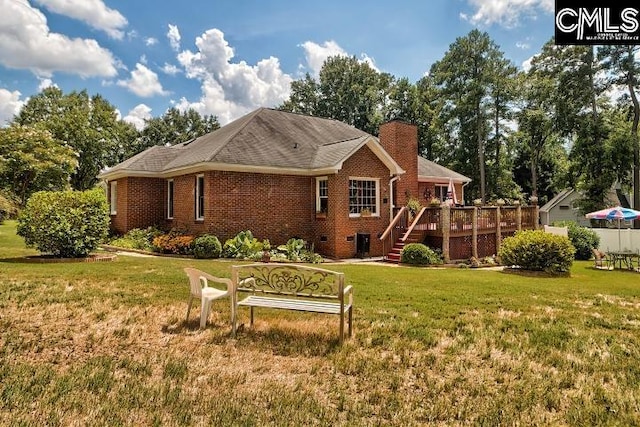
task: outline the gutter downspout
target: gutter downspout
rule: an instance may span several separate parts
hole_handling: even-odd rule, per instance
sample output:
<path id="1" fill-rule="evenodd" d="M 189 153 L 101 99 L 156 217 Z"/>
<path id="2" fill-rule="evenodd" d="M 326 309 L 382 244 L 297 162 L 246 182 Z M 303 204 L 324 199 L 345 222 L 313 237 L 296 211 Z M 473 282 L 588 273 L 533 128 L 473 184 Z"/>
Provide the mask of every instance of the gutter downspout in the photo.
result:
<path id="1" fill-rule="evenodd" d="M 390 221 L 392 221 L 394 217 L 394 213 L 393 212 L 395 207 L 394 200 L 393 183 L 401 178 L 398 174 L 392 178 L 391 178 L 389 182 L 390 196 Z"/>
<path id="2" fill-rule="evenodd" d="M 462 185 L 463 195 L 464 195 L 464 187 L 470 183 L 470 181 L 468 182 L 464 182 Z M 464 197 L 463 197 L 462 201 L 464 202 Z"/>

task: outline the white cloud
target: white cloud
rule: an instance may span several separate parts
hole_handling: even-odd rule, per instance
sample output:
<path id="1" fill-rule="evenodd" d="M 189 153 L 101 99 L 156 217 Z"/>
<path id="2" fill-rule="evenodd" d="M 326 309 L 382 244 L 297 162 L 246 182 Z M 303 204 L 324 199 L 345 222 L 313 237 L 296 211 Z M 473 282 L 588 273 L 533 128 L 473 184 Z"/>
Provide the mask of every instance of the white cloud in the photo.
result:
<path id="1" fill-rule="evenodd" d="M 497 23 L 508 28 L 513 27 L 519 24 L 520 17 L 524 15 L 529 17 L 536 18 L 539 12 L 550 13 L 554 11 L 554 0 L 467 0 L 470 6 L 474 8 L 475 12 L 471 15 L 464 13 L 460 13 L 460 18 L 474 24 L 490 25 Z"/>
<path id="2" fill-rule="evenodd" d="M 140 57 L 139 62 L 142 64 L 146 65 L 148 61 L 147 62 L 147 58 L 145 54 L 144 54 Z"/>
<path id="3" fill-rule="evenodd" d="M 38 87 L 38 91 L 40 92 L 49 87 L 58 87 L 58 85 L 54 83 L 51 79 L 47 78 L 39 78 L 40 82 Z"/>
<path id="4" fill-rule="evenodd" d="M 306 65 L 299 64 L 299 69 L 303 70 L 308 69 L 313 77 L 318 77 L 324 63 L 329 57 L 336 56 L 351 56 L 333 40 L 330 40 L 320 44 L 310 41 L 306 41 L 300 45 L 303 49 L 305 53 L 305 57 Z M 373 69 L 379 71 L 373 58 L 364 53 L 361 53 L 359 62 L 366 63 Z"/>
<path id="5" fill-rule="evenodd" d="M 149 37 L 144 40 L 146 46 L 153 46 L 157 44 L 159 40 L 153 37 Z"/>
<path id="6" fill-rule="evenodd" d="M 129 112 L 122 120 L 126 122 L 131 123 L 139 131 L 143 129 L 146 125 L 145 120 L 152 118 L 151 113 L 152 109 L 144 104 L 139 104 L 131 110 Z"/>
<path id="7" fill-rule="evenodd" d="M 6 125 L 13 119 L 14 115 L 18 114 L 22 107 L 26 101 L 21 99 L 21 93 L 18 91 L 10 91 L 6 89 L 0 88 L 0 128 Z"/>
<path id="8" fill-rule="evenodd" d="M 181 36 L 178 28 L 176 25 L 168 24 L 168 28 L 169 28 L 167 35 L 168 39 L 169 39 L 170 45 L 175 52 L 176 50 L 176 52 L 180 50 L 180 46 Z"/>
<path id="9" fill-rule="evenodd" d="M 347 52 L 343 49 L 333 40 L 323 42 L 325 43 L 321 44 L 310 41 L 303 42 L 301 46 L 304 49 L 307 68 L 311 70 L 311 75 L 318 76 L 323 65 L 326 59 L 332 56 L 347 56 Z"/>
<path id="10" fill-rule="evenodd" d="M 519 42 L 521 41 L 517 42 L 516 42 L 515 46 L 520 49 L 525 50 L 526 50 L 530 49 L 531 45 L 530 44 L 525 42 Z"/>
<path id="11" fill-rule="evenodd" d="M 184 98 L 176 103 L 177 108 L 184 109 L 193 108 L 202 114 L 213 114 L 217 116 L 221 124 L 225 124 L 259 107 L 272 107 L 284 102 L 289 96 L 292 77 L 281 70 L 278 58 L 272 57 L 258 61 L 254 66 L 242 61 L 233 63 L 234 52 L 225 39 L 221 30 L 210 29 L 196 39 L 197 53 L 186 50 L 177 55 L 179 62 L 185 69 L 186 77 L 200 80 L 202 92 L 201 99 L 193 103 Z"/>
<path id="12" fill-rule="evenodd" d="M 115 76 L 117 72 L 116 68 L 118 64 L 111 52 L 101 47 L 95 40 L 78 38 L 72 39 L 64 35 L 50 32 L 46 18 L 39 10 L 31 7 L 27 0 L 0 0 L 0 9 L 2 13 L 0 17 L 0 64 L 9 68 L 30 70 L 40 77 L 51 77 L 53 72 L 59 71 L 78 75 L 82 77 L 99 76 Z"/>
<path id="13" fill-rule="evenodd" d="M 118 80 L 117 85 L 124 87 L 140 97 L 150 97 L 156 95 L 165 95 L 169 92 L 165 92 L 161 84 L 158 79 L 158 75 L 141 63 L 136 63 L 136 69 L 131 72 L 131 78 L 128 80 Z"/>
<path id="14" fill-rule="evenodd" d="M 52 12 L 60 14 L 83 22 L 96 29 L 103 31 L 111 37 L 119 40 L 123 38 L 124 34 L 123 30 L 128 24 L 127 19 L 119 12 L 106 6 L 102 0 L 34 0 Z"/>
<path id="15" fill-rule="evenodd" d="M 176 66 L 172 64 L 167 63 L 166 62 L 162 68 L 161 68 L 163 72 L 169 75 L 173 76 L 181 72 L 181 70 Z"/>

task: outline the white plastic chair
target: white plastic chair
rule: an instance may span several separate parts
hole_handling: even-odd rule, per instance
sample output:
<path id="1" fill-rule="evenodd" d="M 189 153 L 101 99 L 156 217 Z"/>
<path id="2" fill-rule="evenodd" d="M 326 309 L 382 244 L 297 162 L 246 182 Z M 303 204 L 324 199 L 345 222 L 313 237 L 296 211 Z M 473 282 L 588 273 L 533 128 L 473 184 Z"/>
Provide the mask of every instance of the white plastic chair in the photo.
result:
<path id="1" fill-rule="evenodd" d="M 188 275 L 190 283 L 190 294 L 186 319 L 188 321 L 191 308 L 194 299 L 199 299 L 201 302 L 200 328 L 204 328 L 208 318 L 212 302 L 217 299 L 231 296 L 232 288 L 232 283 L 230 279 L 215 277 L 197 269 L 193 268 L 185 268 L 184 270 Z M 209 282 L 212 282 L 226 285 L 226 290 L 222 290 L 209 286 Z M 233 300 L 231 303 L 232 315 L 233 313 Z"/>

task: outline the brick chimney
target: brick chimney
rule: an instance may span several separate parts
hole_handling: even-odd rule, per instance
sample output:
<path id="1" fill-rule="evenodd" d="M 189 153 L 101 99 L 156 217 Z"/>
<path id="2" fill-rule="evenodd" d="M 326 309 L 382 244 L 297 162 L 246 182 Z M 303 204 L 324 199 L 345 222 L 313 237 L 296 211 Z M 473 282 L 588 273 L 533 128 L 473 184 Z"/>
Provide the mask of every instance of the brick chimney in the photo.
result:
<path id="1" fill-rule="evenodd" d="M 418 171 L 418 145 L 417 126 L 398 120 L 394 120 L 381 125 L 379 131 L 379 140 L 382 146 L 402 168 L 406 171 L 395 184 L 395 203 L 396 207 L 405 206 L 410 196 L 419 198 Z"/>

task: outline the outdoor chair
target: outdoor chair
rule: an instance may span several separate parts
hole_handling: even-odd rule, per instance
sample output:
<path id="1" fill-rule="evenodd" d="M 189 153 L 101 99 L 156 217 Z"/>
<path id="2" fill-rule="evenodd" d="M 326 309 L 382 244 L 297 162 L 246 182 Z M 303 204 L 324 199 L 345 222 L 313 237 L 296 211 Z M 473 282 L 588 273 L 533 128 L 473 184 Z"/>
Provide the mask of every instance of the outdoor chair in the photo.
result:
<path id="1" fill-rule="evenodd" d="M 594 256 L 594 267 L 597 269 L 601 269 L 612 270 L 613 268 L 614 267 L 609 264 L 609 262 L 608 258 L 605 253 L 593 247 L 592 252 Z"/>
<path id="2" fill-rule="evenodd" d="M 232 288 L 232 283 L 230 279 L 215 277 L 197 269 L 193 268 L 185 268 L 184 271 L 188 274 L 190 285 L 190 294 L 186 318 L 188 322 L 190 312 L 194 299 L 201 300 L 200 328 L 204 328 L 208 318 L 212 302 L 217 299 L 231 296 Z M 227 290 L 222 290 L 209 286 L 209 282 L 224 284 Z M 232 311 L 233 313 L 233 303 L 231 300 Z"/>

